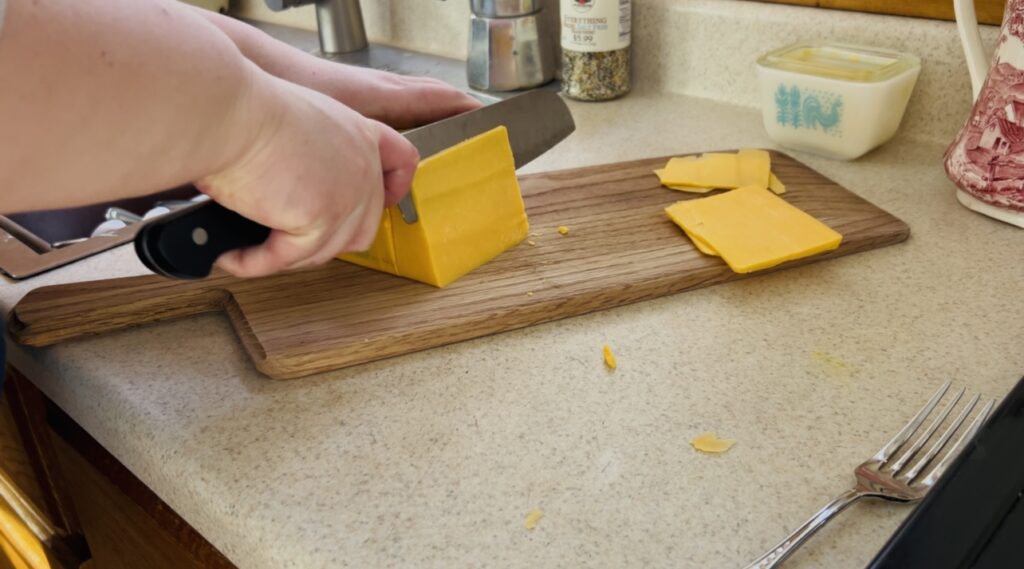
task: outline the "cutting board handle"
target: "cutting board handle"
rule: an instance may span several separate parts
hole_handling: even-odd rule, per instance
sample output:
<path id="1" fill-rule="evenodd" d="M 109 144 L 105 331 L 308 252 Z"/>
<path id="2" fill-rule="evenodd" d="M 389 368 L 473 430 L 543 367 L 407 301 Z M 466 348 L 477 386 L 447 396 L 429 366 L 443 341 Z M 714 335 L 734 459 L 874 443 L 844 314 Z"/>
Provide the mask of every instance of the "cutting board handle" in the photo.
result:
<path id="1" fill-rule="evenodd" d="M 24 345 L 39 347 L 51 345 L 64 340 L 103 333 L 155 322 L 179 318 L 219 310 L 227 301 L 229 294 L 223 286 L 233 278 L 224 276 L 198 281 L 172 280 L 153 275 L 41 287 L 29 292 L 12 310 L 8 320 L 8 330 L 13 340 Z"/>

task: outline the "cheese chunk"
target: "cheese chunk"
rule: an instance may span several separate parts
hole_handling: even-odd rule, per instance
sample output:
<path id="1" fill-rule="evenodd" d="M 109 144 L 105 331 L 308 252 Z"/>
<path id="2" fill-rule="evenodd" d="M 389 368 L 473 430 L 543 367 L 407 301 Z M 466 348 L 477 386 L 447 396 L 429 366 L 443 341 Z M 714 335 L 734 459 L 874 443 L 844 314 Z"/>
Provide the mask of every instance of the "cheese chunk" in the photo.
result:
<path id="1" fill-rule="evenodd" d="M 617 368 L 617 361 L 614 354 L 611 349 L 609 345 L 604 345 L 602 350 L 604 362 L 607 368 L 613 370 Z"/>
<path id="2" fill-rule="evenodd" d="M 539 522 L 544 516 L 544 511 L 537 509 L 539 510 L 534 510 L 529 513 L 524 521 L 524 528 L 528 530 L 532 530 L 536 528 Z"/>
<path id="3" fill-rule="evenodd" d="M 389 207 L 375 241 L 367 252 L 340 255 L 340 259 L 437 286 L 444 287 L 524 240 L 528 232 L 528 223 L 515 172 L 515 166 L 505 127 L 498 127 L 421 161 L 412 182 L 412 198 L 420 220 L 410 225 L 404 221 L 397 206 Z"/>
<path id="4" fill-rule="evenodd" d="M 768 187 L 771 191 L 777 195 L 781 195 L 786 193 L 786 188 L 784 184 L 778 179 L 774 173 L 771 173 L 770 175 Z"/>
<path id="5" fill-rule="evenodd" d="M 748 185 L 757 185 L 768 188 L 770 173 L 770 156 L 765 150 L 745 149 L 734 154 L 728 153 L 705 153 L 699 158 L 688 157 L 672 158 L 659 177 L 664 185 L 731 189 Z"/>
<path id="6" fill-rule="evenodd" d="M 726 452 L 734 445 L 736 441 L 731 439 L 720 439 L 714 432 L 706 432 L 696 437 L 690 441 L 691 446 L 695 449 L 702 452 L 714 454 L 718 454 Z"/>
<path id="7" fill-rule="evenodd" d="M 679 202 L 665 209 L 668 216 L 688 234 L 697 238 L 714 251 L 737 273 L 747 273 L 837 248 L 843 237 L 824 224 L 762 187 L 748 186 L 711 197 Z"/>

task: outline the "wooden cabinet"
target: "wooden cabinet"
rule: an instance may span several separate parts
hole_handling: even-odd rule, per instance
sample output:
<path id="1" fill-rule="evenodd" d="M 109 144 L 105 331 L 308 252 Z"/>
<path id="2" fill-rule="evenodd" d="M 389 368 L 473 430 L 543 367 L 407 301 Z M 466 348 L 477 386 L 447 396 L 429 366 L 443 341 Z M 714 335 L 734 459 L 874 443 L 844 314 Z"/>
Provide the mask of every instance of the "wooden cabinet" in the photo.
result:
<path id="1" fill-rule="evenodd" d="M 929 18 L 950 20 L 954 19 L 953 5 L 952 0 L 759 0 L 765 2 L 789 4 L 835 9 Z M 979 21 L 986 24 L 1001 25 L 1006 0 L 975 0 L 976 11 Z"/>
<path id="2" fill-rule="evenodd" d="M 47 545 L 52 567 L 60 568 L 119 569 L 126 568 L 155 569 L 230 568 L 235 566 L 140 481 L 17 371 L 9 368 L 5 399 L 18 437 L 0 438 L 0 452 L 23 456 L 20 462 L 11 468 L 54 527 L 58 538 Z M 16 445 L 20 450 L 7 450 Z"/>

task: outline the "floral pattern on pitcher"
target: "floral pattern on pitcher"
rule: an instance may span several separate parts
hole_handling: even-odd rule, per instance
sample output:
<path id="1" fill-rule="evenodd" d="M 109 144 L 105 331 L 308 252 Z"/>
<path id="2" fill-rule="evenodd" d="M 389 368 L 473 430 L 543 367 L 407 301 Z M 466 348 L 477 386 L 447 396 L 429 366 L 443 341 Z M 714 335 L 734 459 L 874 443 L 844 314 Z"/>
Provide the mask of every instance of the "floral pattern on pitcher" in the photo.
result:
<path id="1" fill-rule="evenodd" d="M 946 152 L 945 166 L 948 176 L 965 192 L 987 204 L 1017 212 L 1024 212 L 1024 0 L 1010 0 L 1007 5 L 999 44 L 983 87 L 966 124 Z"/>

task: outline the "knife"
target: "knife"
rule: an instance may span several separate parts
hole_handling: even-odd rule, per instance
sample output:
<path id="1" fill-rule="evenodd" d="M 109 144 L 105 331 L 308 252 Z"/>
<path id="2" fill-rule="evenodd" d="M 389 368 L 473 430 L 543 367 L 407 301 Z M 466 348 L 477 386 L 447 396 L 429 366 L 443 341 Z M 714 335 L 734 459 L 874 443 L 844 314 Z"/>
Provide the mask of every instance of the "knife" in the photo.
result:
<path id="1" fill-rule="evenodd" d="M 138 257 L 153 272 L 170 278 L 196 279 L 208 276 L 216 259 L 227 251 L 261 244 L 268 238 L 271 229 L 230 210 L 210 199 L 191 205 L 147 222 L 136 235 L 134 243 Z M 575 130 L 575 124 L 566 104 L 556 92 L 540 88 L 484 107 L 402 133 L 418 149 L 421 160 L 500 125 L 507 128 L 516 168 L 522 167 L 561 141 Z M 403 220 L 409 224 L 418 222 L 418 215 L 410 195 L 406 195 L 398 204 Z"/>

